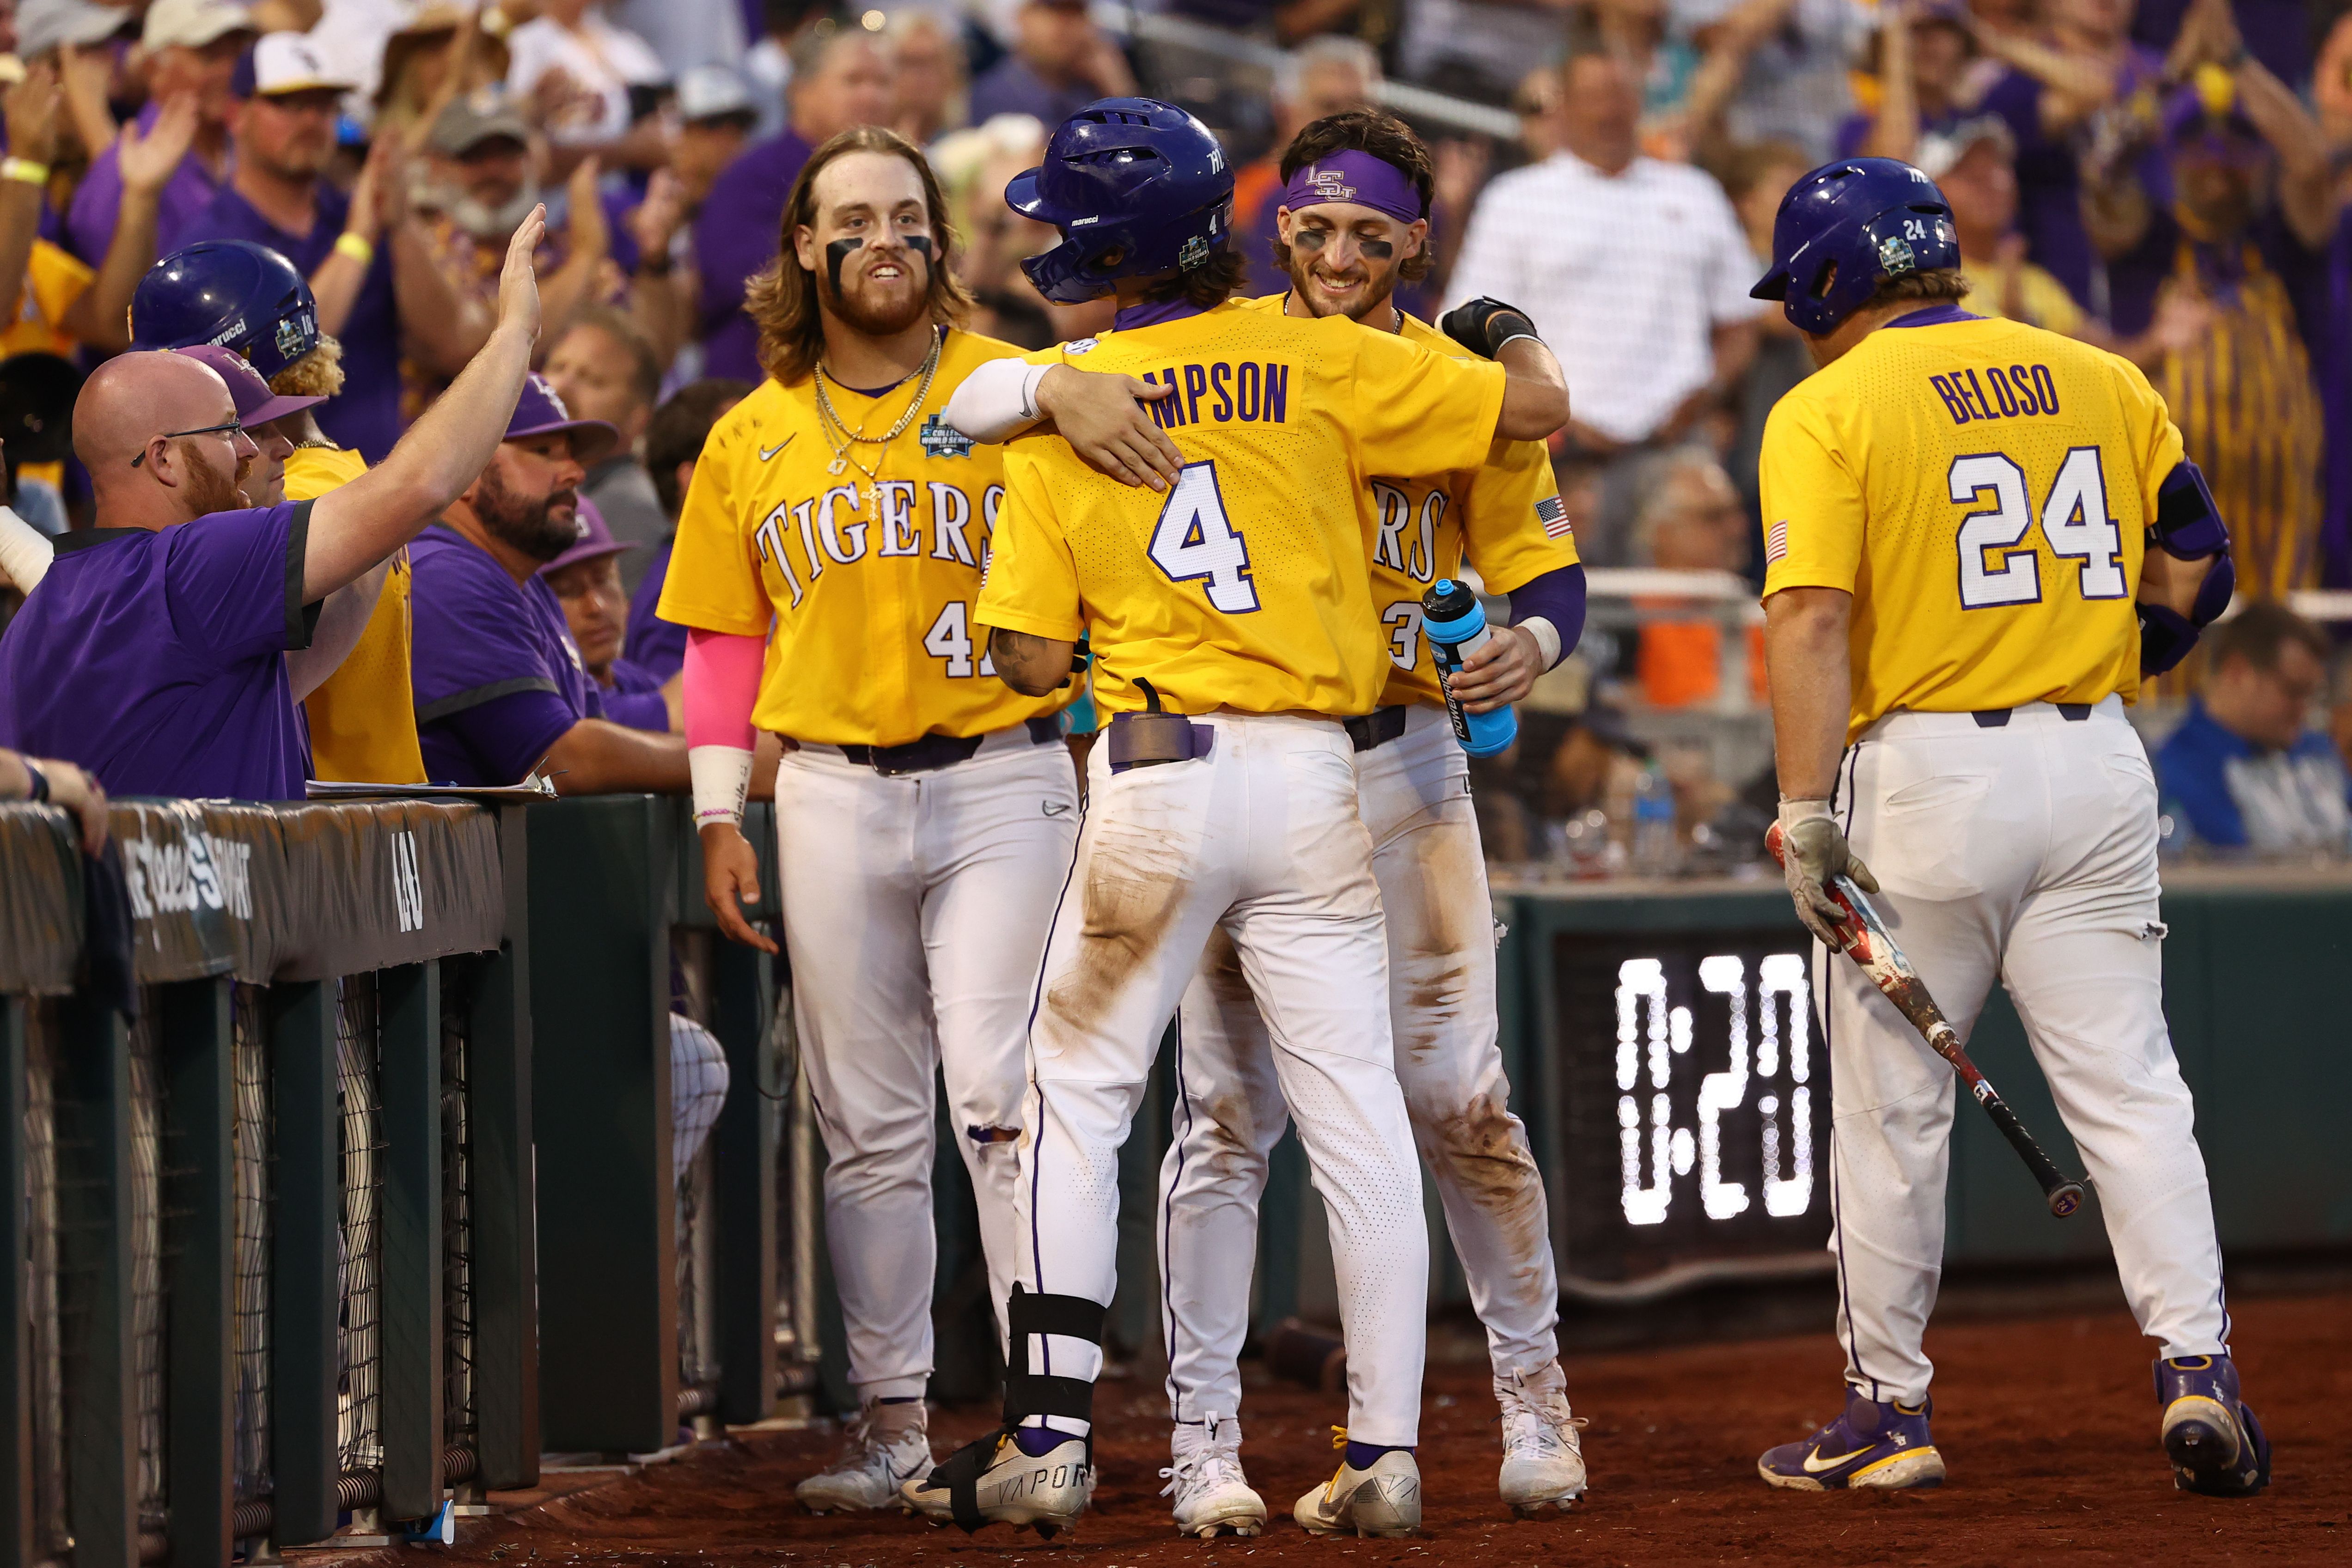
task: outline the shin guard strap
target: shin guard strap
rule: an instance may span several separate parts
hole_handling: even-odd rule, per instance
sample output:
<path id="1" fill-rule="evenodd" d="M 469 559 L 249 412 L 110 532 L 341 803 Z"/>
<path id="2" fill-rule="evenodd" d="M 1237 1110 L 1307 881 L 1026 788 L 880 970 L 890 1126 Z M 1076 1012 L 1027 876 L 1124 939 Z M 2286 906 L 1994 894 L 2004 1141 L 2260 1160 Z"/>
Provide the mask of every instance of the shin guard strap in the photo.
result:
<path id="1" fill-rule="evenodd" d="M 1053 1335 L 1100 1344 L 1107 1308 L 1102 1304 L 1076 1296 L 1029 1292 L 1016 1282 L 1007 1308 L 1012 1349 L 1005 1375 L 1004 1422 L 1009 1430 L 1033 1416 L 1091 1421 L 1092 1381 L 1030 1371 L 1029 1337 Z"/>

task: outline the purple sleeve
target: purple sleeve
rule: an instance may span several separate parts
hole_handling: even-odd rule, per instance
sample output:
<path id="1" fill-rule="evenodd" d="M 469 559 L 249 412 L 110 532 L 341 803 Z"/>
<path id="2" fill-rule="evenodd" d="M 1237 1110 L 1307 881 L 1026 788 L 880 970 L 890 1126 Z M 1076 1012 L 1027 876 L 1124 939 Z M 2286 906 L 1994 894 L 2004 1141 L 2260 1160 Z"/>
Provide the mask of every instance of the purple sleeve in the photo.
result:
<path id="1" fill-rule="evenodd" d="M 656 612 L 675 540 L 666 540 L 659 548 L 632 600 L 623 658 L 659 680 L 666 680 L 683 667 L 688 629 L 658 618 Z"/>
<path id="2" fill-rule="evenodd" d="M 634 729 L 660 734 L 669 734 L 670 725 L 667 704 L 658 691 L 633 693 L 607 689 L 600 693 L 604 718 Z"/>
<path id="3" fill-rule="evenodd" d="M 1581 563 L 1573 563 L 1539 575 L 1508 593 L 1512 625 L 1538 617 L 1549 622 L 1559 634 L 1561 658 L 1576 650 L 1585 619 L 1587 589 L 1585 570 Z"/>
<path id="4" fill-rule="evenodd" d="M 173 629 L 187 644 L 227 660 L 308 647 L 317 611 L 303 601 L 304 559 L 311 503 L 306 502 L 212 514 L 167 530 L 163 536 L 164 592 Z"/>
<path id="5" fill-rule="evenodd" d="M 444 738 L 457 741 L 482 770 L 479 778 L 455 780 L 463 783 L 492 785 L 519 783 L 580 717 L 561 695 L 551 691 L 520 690 L 482 700 L 443 716 L 436 722 L 445 732 Z"/>
<path id="6" fill-rule="evenodd" d="M 110 147 L 100 152 L 73 197 L 67 220 L 68 248 L 92 268 L 103 266 L 117 222 L 121 189 L 115 148 Z"/>
<path id="7" fill-rule="evenodd" d="M 531 629 L 527 605 L 502 569 L 478 549 L 430 538 L 414 547 L 412 685 L 421 737 L 443 727 L 500 783 L 518 780 L 551 743 L 582 716 Z"/>

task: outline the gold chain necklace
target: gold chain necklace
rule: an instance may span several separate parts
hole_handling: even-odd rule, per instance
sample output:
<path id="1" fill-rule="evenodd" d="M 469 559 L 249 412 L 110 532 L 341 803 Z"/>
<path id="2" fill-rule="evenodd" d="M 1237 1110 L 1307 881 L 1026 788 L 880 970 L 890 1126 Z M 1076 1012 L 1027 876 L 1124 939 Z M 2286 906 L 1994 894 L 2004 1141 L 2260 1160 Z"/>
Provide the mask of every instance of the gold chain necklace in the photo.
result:
<path id="1" fill-rule="evenodd" d="M 864 419 L 856 431 L 851 431 L 833 403 L 827 389 L 831 379 L 821 361 L 815 367 L 815 387 L 821 431 L 835 454 L 826 472 L 836 476 L 854 465 L 866 477 L 869 507 L 878 507 L 878 470 L 887 457 L 887 450 L 878 454 L 875 464 L 869 466 L 856 457 L 852 448 L 858 444 L 885 447 L 907 429 L 922 407 L 932 385 L 940 358 L 943 334 L 935 334 L 921 371 L 921 382 L 908 407 L 887 433 L 877 437 L 864 434 Z"/>

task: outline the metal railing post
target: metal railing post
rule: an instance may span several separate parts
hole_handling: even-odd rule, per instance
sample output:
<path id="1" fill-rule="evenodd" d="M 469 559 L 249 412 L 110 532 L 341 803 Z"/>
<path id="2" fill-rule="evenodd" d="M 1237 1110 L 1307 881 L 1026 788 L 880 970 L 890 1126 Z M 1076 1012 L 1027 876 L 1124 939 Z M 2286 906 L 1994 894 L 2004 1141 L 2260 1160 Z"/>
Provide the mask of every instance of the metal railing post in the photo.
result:
<path id="1" fill-rule="evenodd" d="M 383 1469 L 379 1508 L 385 1519 L 414 1520 L 434 1513 L 441 1500 L 445 1330 L 441 1100 L 442 1024 L 439 962 L 430 960 L 379 972 L 380 1067 L 385 1155 L 382 1196 L 381 1362 Z"/>
<path id="2" fill-rule="evenodd" d="M 529 937 L 526 808 L 509 805 L 500 810 L 499 829 L 506 902 L 506 943 L 479 964 L 468 1027 L 468 1123 L 470 1174 L 472 1359 L 478 1480 L 485 1489 L 523 1488 L 537 1482 L 541 1445 L 533 1095 L 533 1031 L 530 1007 L 531 946 Z"/>
<path id="3" fill-rule="evenodd" d="M 132 1342 L 131 1089 L 128 1032 L 123 1016 L 92 996 L 79 993 L 61 1003 L 58 1087 L 61 1270 L 78 1278 L 79 1332 L 74 1334 L 67 1421 L 68 1508 L 76 1568 L 131 1568 L 138 1563 L 138 1416 Z"/>
<path id="4" fill-rule="evenodd" d="M 233 1554 L 236 1364 L 234 1336 L 235 1176 L 232 982 L 225 977 L 164 985 L 152 993 L 160 1009 L 159 1063 L 163 1084 L 166 1265 L 170 1304 L 166 1361 L 166 1470 L 171 1560 L 176 1568 L 226 1568 Z"/>
<path id="5" fill-rule="evenodd" d="M 337 1003 L 333 981 L 285 982 L 268 988 L 276 1169 L 273 1183 L 271 1420 L 275 1540 L 283 1544 L 320 1541 L 337 1529 L 339 1463 L 338 1412 L 341 1184 L 339 1159 L 337 1088 Z"/>

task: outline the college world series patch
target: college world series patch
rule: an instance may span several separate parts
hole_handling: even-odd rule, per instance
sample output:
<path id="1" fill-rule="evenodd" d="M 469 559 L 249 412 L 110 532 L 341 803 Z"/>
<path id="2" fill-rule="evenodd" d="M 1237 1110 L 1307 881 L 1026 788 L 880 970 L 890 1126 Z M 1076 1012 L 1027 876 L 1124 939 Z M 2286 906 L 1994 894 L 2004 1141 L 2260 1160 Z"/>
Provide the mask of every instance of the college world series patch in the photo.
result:
<path id="1" fill-rule="evenodd" d="M 972 439 L 945 422 L 942 413 L 935 413 L 921 424 L 919 434 L 920 445 L 927 456 L 938 458 L 955 457 L 970 458 L 974 443 Z"/>

